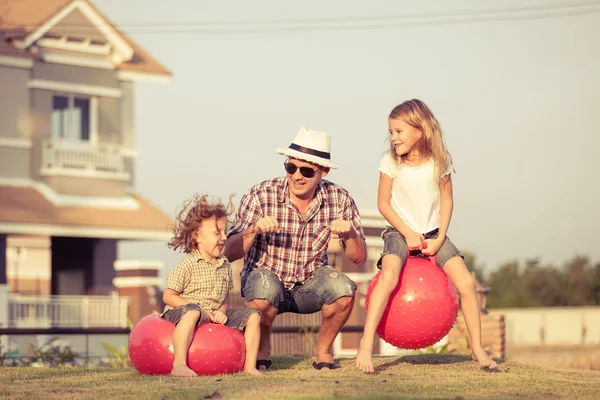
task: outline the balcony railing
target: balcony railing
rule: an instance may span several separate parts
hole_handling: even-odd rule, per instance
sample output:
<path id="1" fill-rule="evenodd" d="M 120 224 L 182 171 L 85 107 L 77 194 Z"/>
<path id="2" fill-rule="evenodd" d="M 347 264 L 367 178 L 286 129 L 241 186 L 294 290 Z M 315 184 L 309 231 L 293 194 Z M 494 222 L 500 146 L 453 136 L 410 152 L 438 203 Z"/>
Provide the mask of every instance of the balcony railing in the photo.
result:
<path id="1" fill-rule="evenodd" d="M 8 294 L 8 328 L 15 328 L 127 328 L 127 321 L 128 298 L 116 296 L 35 296 L 15 294 Z"/>
<path id="2" fill-rule="evenodd" d="M 117 179 L 129 179 L 129 175 L 125 170 L 124 157 L 120 146 L 107 144 L 95 144 L 85 141 L 52 139 L 46 140 L 42 143 L 42 175 L 68 174 L 73 175 L 100 175 Z"/>

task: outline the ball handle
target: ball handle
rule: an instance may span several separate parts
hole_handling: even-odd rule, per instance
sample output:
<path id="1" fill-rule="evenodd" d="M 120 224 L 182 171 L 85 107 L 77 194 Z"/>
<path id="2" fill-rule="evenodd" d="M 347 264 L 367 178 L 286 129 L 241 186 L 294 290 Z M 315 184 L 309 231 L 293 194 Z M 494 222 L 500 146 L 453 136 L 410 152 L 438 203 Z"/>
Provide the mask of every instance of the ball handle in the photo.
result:
<path id="1" fill-rule="evenodd" d="M 421 252 L 421 250 L 409 250 L 408 252 L 408 256 L 411 257 L 418 257 L 425 258 L 433 262 L 434 263 L 436 263 L 436 259 L 435 255 L 426 255 Z M 423 240 L 422 245 L 423 249 L 425 249 L 428 247 L 427 242 Z"/>

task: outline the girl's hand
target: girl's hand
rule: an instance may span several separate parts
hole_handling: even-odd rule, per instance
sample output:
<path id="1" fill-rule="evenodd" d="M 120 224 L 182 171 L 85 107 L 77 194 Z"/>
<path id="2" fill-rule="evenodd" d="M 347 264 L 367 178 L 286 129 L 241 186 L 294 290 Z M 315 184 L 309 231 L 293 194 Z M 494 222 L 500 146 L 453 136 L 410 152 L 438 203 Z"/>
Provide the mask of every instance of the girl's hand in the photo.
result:
<path id="1" fill-rule="evenodd" d="M 210 314 L 211 320 L 211 322 L 224 325 L 227 321 L 228 320 L 227 315 L 220 311 L 216 311 Z"/>
<path id="2" fill-rule="evenodd" d="M 437 238 L 435 239 L 430 239 L 424 240 L 427 244 L 426 248 L 422 250 L 423 254 L 432 256 L 436 254 L 439 250 L 441 247 L 443 243 L 445 238 Z"/>
<path id="3" fill-rule="evenodd" d="M 424 240 L 425 240 L 423 235 L 413 231 L 410 234 L 406 236 L 406 240 L 409 251 L 414 250 L 422 250 L 423 248 L 422 244 Z"/>

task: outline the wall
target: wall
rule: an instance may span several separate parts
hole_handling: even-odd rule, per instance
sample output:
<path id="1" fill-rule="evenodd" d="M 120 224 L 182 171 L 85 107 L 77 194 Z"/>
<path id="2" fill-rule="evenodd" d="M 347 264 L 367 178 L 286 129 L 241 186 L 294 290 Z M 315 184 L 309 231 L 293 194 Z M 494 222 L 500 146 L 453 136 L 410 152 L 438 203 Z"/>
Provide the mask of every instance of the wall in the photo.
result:
<path id="1" fill-rule="evenodd" d="M 30 138 L 29 112 L 29 92 L 27 88 L 27 83 L 29 79 L 30 70 L 3 66 L 0 66 L 0 80 L 2 83 L 2 88 L 0 91 L 0 122 L 0 138 L 4 137 L 15 138 Z"/>
<path id="2" fill-rule="evenodd" d="M 506 345 L 565 345 L 600 344 L 600 307 L 555 307 L 551 308 L 523 308 L 489 309 L 491 315 L 504 315 L 506 323 Z"/>

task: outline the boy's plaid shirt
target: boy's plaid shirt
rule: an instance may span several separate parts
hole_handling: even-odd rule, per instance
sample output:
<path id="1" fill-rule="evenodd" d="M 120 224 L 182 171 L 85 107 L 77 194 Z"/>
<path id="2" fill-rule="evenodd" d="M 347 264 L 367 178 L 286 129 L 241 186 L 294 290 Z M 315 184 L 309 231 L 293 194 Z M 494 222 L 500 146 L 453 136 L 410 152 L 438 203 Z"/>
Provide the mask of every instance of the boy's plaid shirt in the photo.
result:
<path id="1" fill-rule="evenodd" d="M 330 225 L 334 220 L 343 219 L 351 222 L 357 232 L 364 238 L 359 212 L 354 201 L 346 190 L 326 180 L 321 180 L 317 187 L 316 196 L 310 205 L 304 221 L 296 206 L 290 201 L 286 176 L 262 182 L 249 190 L 242 198 L 237 213 L 235 222 L 228 231 L 227 236 L 242 232 L 263 217 L 270 216 L 277 220 L 280 228 L 280 233 L 267 233 L 259 234 L 244 259 L 244 268 L 242 275 L 254 268 L 267 269 L 277 275 L 286 288 L 291 288 L 298 283 L 304 283 L 311 278 L 317 268 L 327 264 L 327 249 L 331 234 Z"/>
<path id="2" fill-rule="evenodd" d="M 222 306 L 229 292 L 233 287 L 232 270 L 229 261 L 223 255 L 214 266 L 206 261 L 196 248 L 191 253 L 187 254 L 168 276 L 166 287 L 179 293 L 181 297 L 192 303 L 197 304 L 205 310 L 209 312 L 213 312 Z M 174 308 L 166 304 L 163 313 Z"/>

